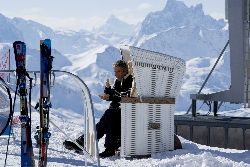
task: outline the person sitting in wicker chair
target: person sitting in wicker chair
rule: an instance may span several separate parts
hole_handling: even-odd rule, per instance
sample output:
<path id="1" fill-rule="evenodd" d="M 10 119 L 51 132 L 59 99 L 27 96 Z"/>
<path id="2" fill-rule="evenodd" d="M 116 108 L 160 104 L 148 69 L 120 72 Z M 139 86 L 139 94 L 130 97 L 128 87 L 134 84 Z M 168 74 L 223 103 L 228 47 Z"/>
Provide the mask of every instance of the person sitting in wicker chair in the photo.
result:
<path id="1" fill-rule="evenodd" d="M 104 100 L 111 101 L 109 108 L 106 110 L 100 120 L 96 125 L 97 138 L 98 140 L 106 134 L 105 143 L 105 151 L 99 154 L 100 157 L 103 158 L 115 155 L 115 151 L 121 146 L 121 112 L 120 105 L 121 97 L 129 94 L 132 86 L 133 77 L 129 74 L 128 67 L 127 63 L 123 60 L 119 60 L 113 65 L 116 78 L 113 88 L 107 81 L 105 87 L 104 94 L 99 97 Z M 73 150 L 77 152 L 81 152 L 82 151 L 75 143 L 71 141 L 65 140 L 63 143 L 66 149 Z M 80 145 L 84 146 L 84 134 L 75 141 Z"/>

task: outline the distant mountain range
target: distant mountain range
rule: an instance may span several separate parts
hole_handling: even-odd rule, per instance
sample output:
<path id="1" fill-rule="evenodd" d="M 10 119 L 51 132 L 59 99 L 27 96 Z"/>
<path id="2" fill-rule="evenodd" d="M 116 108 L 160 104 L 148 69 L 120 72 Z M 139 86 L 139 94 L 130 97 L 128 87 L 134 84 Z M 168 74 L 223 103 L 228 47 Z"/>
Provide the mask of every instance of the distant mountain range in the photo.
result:
<path id="1" fill-rule="evenodd" d="M 25 20 L 21 18 L 16 17 L 12 19 L 8 18 L 1 14 L 0 15 L 0 24 L 5 26 L 0 26 L 0 43 L 12 43 L 17 40 L 25 41 L 28 47 L 32 49 L 39 49 L 39 39 L 49 38 L 53 41 L 52 45 L 60 52 L 64 54 L 76 54 L 84 52 L 92 48 L 103 45 L 113 45 L 118 44 L 125 39 L 130 38 L 134 34 L 135 30 L 135 26 L 126 23 L 120 20 L 114 16 L 111 16 L 104 25 L 97 29 L 92 32 L 84 30 L 78 31 L 56 31 L 49 27 L 33 21 L 31 20 Z"/>
<path id="2" fill-rule="evenodd" d="M 91 32 L 83 30 L 78 32 L 72 31 L 57 31 L 33 21 L 16 18 L 10 19 L 0 14 L 0 24 L 5 26 L 0 26 L 0 43 L 11 43 L 16 40 L 21 40 L 27 43 L 29 59 L 28 66 L 34 69 L 39 64 L 33 63 L 38 61 L 39 53 L 38 48 L 40 39 L 48 38 L 52 39 L 53 52 L 57 69 L 67 70 L 76 74 L 86 82 L 91 91 L 94 104 L 96 110 L 102 111 L 106 103 L 100 100 L 97 95 L 102 93 L 103 86 L 105 79 L 113 75 L 112 68 L 112 63 L 116 60 L 121 58 L 119 48 L 121 44 L 133 45 L 138 47 L 163 53 L 182 58 L 186 60 L 187 70 L 181 92 L 177 100 L 177 111 L 186 110 L 190 103 L 189 95 L 198 91 L 202 83 L 212 67 L 215 61 L 228 39 L 228 34 L 227 23 L 223 20 L 217 20 L 208 15 L 204 14 L 201 4 L 192 7 L 188 7 L 182 2 L 174 0 L 168 0 L 164 9 L 160 11 L 149 13 L 139 27 L 127 24 L 113 16 L 110 17 L 104 25 L 96 29 Z M 56 108 L 64 107 L 74 110 L 80 110 L 79 101 L 79 90 L 75 90 L 77 85 L 71 86 L 75 84 L 71 80 L 59 77 L 57 82 L 60 86 L 56 87 L 52 99 Z M 204 93 L 227 89 L 230 85 L 229 66 L 229 51 L 228 49 L 204 90 Z M 67 91 L 70 98 L 65 97 L 59 92 L 59 88 Z M 36 54 L 38 57 L 31 57 Z"/>
<path id="3" fill-rule="evenodd" d="M 142 23 L 140 31 L 136 35 L 131 42 L 133 45 L 147 49 L 164 53 L 183 58 L 183 59 L 188 60 L 195 57 L 217 57 L 219 52 L 224 46 L 228 39 L 228 35 L 227 24 L 222 20 L 217 20 L 208 15 L 204 14 L 201 3 L 196 6 L 188 7 L 182 2 L 174 0 L 168 0 L 165 7 L 162 11 L 158 11 L 150 14 L 146 17 Z"/>
<path id="4" fill-rule="evenodd" d="M 136 26 L 134 25 L 129 24 L 122 21 L 113 15 L 111 15 L 107 20 L 105 23 L 105 24 L 94 30 L 94 32 L 102 34 L 113 34 L 117 35 L 130 36 L 130 37 L 134 35 L 135 34 Z"/>

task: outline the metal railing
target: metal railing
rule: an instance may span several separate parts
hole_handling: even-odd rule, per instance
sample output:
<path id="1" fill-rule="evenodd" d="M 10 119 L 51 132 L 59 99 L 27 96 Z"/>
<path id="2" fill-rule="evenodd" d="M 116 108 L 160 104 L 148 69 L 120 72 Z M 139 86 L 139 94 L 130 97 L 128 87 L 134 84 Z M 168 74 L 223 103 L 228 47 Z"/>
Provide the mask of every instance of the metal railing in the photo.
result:
<path id="1" fill-rule="evenodd" d="M 87 166 L 87 161 L 88 159 L 100 166 L 98 143 L 96 136 L 95 122 L 93 106 L 91 97 L 90 92 L 87 86 L 82 79 L 81 79 L 76 75 L 66 71 L 54 70 L 52 70 L 52 73 L 61 73 L 70 77 L 74 78 L 82 92 L 84 108 L 84 118 L 85 132 L 85 136 L 87 139 L 89 134 L 93 135 L 92 136 L 91 138 L 93 139 L 92 144 L 94 144 L 94 146 L 87 149 L 86 142 L 85 144 L 85 148 L 84 148 L 76 142 L 74 142 L 76 145 L 82 149 L 85 157 L 85 166 Z M 73 141 L 75 139 L 72 139 L 63 131 L 52 121 L 50 119 L 50 123 L 54 126 L 62 133 L 68 138 Z M 14 70 L 0 70 L 0 73 L 13 73 L 16 71 Z M 12 92 L 14 91 L 15 93 L 15 90 L 13 89 L 7 84 L 0 80 L 0 84 L 1 84 L 8 87 Z M 32 73 L 36 76 L 36 73 L 40 73 L 40 71 L 27 71 L 28 73 Z M 32 106 L 33 110 L 34 109 L 36 107 Z"/>

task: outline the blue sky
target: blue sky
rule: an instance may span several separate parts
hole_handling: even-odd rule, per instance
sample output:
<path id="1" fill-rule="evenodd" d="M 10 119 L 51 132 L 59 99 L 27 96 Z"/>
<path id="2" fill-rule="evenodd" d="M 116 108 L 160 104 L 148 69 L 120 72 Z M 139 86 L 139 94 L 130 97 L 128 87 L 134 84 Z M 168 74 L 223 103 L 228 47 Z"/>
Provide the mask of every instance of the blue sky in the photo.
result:
<path id="1" fill-rule="evenodd" d="M 95 27 L 97 27 L 104 23 L 107 18 L 112 14 L 124 21 L 131 24 L 135 24 L 143 20 L 149 12 L 158 11 L 163 9 L 167 1 L 168 0 L 41 0 L 24 0 L 20 1 L 16 0 L 0 0 L 0 13 L 1 13 L 8 17 L 21 17 L 25 19 L 30 19 L 41 23 L 49 26 L 55 29 L 70 29 L 74 30 L 85 29 L 90 30 Z M 182 0 L 187 6 L 195 5 L 199 3 L 202 3 L 206 14 L 209 14 L 217 18 L 224 18 L 224 7 L 225 0 Z"/>

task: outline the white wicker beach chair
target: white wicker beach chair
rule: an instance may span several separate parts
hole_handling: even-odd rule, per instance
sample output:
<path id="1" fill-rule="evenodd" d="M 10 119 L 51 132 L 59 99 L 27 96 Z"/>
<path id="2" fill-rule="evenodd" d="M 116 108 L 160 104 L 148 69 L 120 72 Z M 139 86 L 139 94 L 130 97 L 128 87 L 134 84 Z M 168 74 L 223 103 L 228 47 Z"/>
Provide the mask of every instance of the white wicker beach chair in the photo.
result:
<path id="1" fill-rule="evenodd" d="M 121 51 L 124 61 L 132 61 L 132 68 L 138 96 L 137 98 L 123 98 L 121 104 L 122 115 L 121 128 L 121 157 L 133 157 L 148 156 L 154 153 L 156 153 L 174 149 L 174 122 L 175 98 L 179 93 L 185 71 L 185 62 L 184 60 L 163 54 L 146 50 L 131 46 L 128 48 L 122 48 Z"/>

